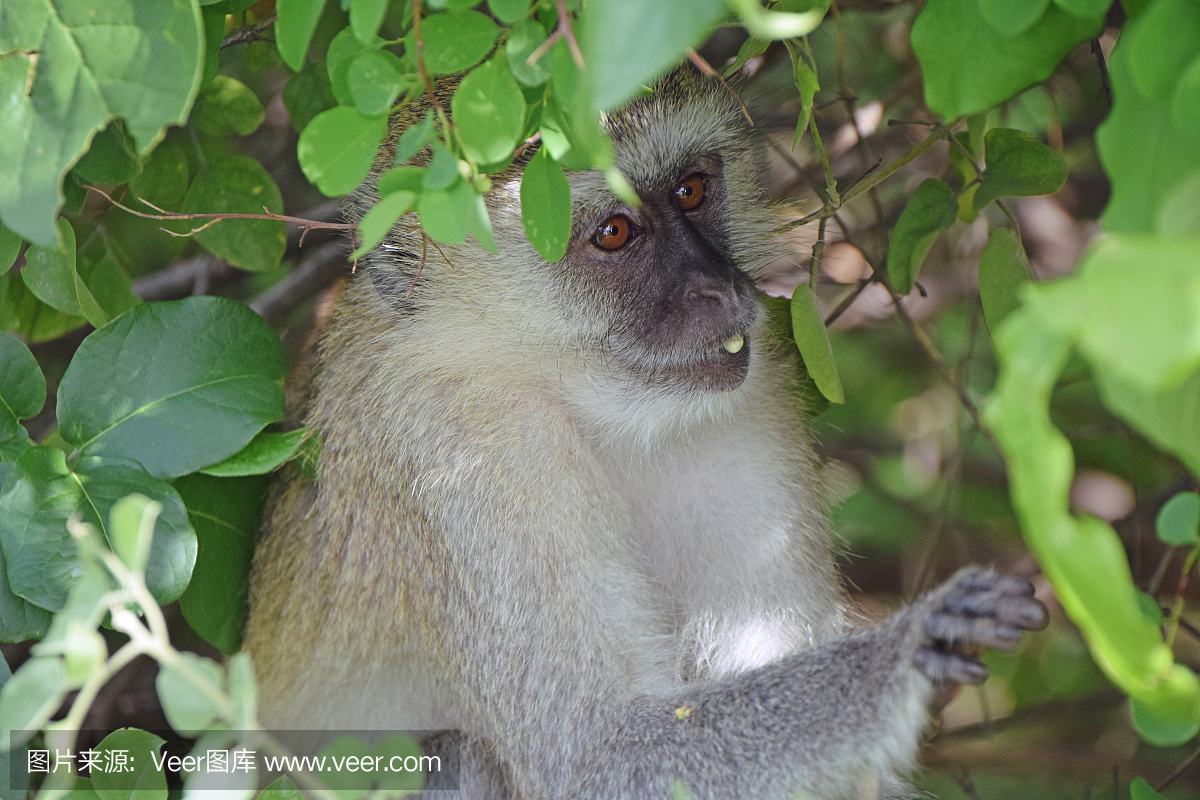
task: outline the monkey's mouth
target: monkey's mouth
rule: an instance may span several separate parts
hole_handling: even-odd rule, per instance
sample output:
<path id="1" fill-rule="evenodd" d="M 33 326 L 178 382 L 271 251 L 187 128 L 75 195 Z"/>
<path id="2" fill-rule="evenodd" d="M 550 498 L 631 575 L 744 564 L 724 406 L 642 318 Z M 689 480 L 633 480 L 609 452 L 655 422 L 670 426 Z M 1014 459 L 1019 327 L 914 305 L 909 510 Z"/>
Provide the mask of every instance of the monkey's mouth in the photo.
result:
<path id="1" fill-rule="evenodd" d="M 698 358 L 666 367 L 653 376 L 663 382 L 686 391 L 731 391 L 740 387 L 747 377 L 750 361 L 750 344 L 742 334 L 735 334 L 722 340 L 718 346 L 705 349 Z"/>

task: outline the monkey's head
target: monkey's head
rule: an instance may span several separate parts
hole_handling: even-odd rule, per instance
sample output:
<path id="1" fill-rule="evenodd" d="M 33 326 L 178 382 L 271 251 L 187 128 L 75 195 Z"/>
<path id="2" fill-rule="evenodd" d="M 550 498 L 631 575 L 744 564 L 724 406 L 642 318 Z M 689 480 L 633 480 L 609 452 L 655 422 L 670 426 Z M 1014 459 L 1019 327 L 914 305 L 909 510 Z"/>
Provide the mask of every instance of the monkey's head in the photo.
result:
<path id="1" fill-rule="evenodd" d="M 555 378 L 596 389 L 607 398 L 660 396 L 668 405 L 708 397 L 737 394 L 752 374 L 765 323 L 754 279 L 771 252 L 772 229 L 779 223 L 763 201 L 759 180 L 761 150 L 739 103 L 726 87 L 686 66 L 657 81 L 649 94 L 602 118 L 613 141 L 616 165 L 642 202 L 631 206 L 611 191 L 599 171 L 569 172 L 573 209 L 572 235 L 563 260 L 547 263 L 527 243 L 520 220 L 519 189 L 524 160 L 497 177 L 487 198 L 499 255 L 487 254 L 471 241 L 457 248 L 441 248 L 453 266 L 421 241 L 410 218 L 403 220 L 368 260 L 375 286 L 409 321 L 427 315 L 452 315 L 458 330 L 482 347 L 506 347 L 505 364 L 519 351 Z M 373 201 L 372 176 L 356 198 L 359 214 Z M 376 169 L 391 167 L 385 152 Z M 419 108 L 407 116 L 419 120 Z"/>

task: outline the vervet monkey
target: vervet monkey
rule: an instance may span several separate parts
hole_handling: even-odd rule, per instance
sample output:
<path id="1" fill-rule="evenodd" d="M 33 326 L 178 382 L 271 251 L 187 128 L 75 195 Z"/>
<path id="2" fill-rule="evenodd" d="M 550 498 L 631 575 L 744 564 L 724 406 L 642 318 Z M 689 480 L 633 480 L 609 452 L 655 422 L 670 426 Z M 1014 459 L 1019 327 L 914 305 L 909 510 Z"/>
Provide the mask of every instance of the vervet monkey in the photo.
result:
<path id="1" fill-rule="evenodd" d="M 668 798 L 676 778 L 695 798 L 859 798 L 912 796 L 897 775 L 912 767 L 937 683 L 982 681 L 987 672 L 970 654 L 980 646 L 1012 647 L 1022 630 L 1042 627 L 1046 613 L 1023 578 L 970 569 L 875 627 L 858 627 L 831 553 L 818 464 L 801 418 L 794 347 L 773 337 L 754 280 L 772 251 L 776 216 L 763 204 L 754 139 L 738 105 L 720 85 L 682 68 L 603 121 L 615 145 L 617 165 L 641 198 L 638 208 L 620 201 L 597 172 L 572 173 L 573 234 L 564 260 L 548 264 L 527 244 L 519 218 L 520 163 L 498 178 L 486 198 L 500 254 L 474 244 L 425 250 L 413 216 L 402 219 L 338 295 L 314 349 L 296 420 L 319 430 L 325 440 L 316 483 L 290 472 L 273 489 L 254 569 L 246 644 L 259 671 L 263 722 L 280 729 L 454 729 L 462 732 L 461 798 Z M 375 175 L 391 166 L 397 133 L 425 114 L 419 103 L 402 112 L 376 163 Z M 377 200 L 372 175 L 350 201 L 355 220 Z"/>

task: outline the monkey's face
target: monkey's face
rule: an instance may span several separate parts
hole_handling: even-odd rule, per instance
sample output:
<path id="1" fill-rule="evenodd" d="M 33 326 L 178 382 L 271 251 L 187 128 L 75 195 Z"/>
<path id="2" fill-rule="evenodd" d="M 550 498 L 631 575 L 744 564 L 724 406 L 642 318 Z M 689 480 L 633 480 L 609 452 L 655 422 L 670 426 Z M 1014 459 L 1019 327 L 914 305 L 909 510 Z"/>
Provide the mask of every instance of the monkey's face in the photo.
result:
<path id="1" fill-rule="evenodd" d="M 659 385 L 691 391 L 699 389 L 723 391 L 738 388 L 746 377 L 751 357 L 749 333 L 758 312 L 752 280 L 732 262 L 725 234 L 729 200 L 721 157 L 714 152 L 698 156 L 637 187 L 642 203 L 637 207 L 616 203 L 585 206 L 577 219 L 576 232 L 568 258 L 570 277 L 603 311 L 606 323 L 601 345 L 615 366 Z"/>

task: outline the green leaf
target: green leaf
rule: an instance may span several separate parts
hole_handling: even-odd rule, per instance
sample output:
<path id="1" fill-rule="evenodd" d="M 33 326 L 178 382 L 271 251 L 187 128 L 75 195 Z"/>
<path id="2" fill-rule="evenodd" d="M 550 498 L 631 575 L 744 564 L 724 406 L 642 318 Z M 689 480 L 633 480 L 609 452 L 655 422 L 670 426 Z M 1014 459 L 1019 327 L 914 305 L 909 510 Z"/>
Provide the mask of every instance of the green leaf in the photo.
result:
<path id="1" fill-rule="evenodd" d="M 99 800 L 128 800 L 132 797 L 142 800 L 166 800 L 168 792 L 165 773 L 155 769 L 151 754 L 157 754 L 165 741 L 152 733 L 132 728 L 123 728 L 108 734 L 95 749 L 102 753 L 123 751 L 134 756 L 129 760 L 131 772 L 93 770 L 91 780 L 93 789 Z M 111 757 L 106 756 L 103 762 L 109 762 Z"/>
<path id="2" fill-rule="evenodd" d="M 278 18 L 275 24 L 275 36 L 278 49 L 285 63 L 293 70 L 301 70 L 308 48 L 326 0 L 277 0 L 276 7 Z"/>
<path id="3" fill-rule="evenodd" d="M 1200 367 L 1200 317 L 1195 298 L 1200 296 L 1200 240 L 1131 234 L 1104 237 L 1087 253 L 1071 283 L 1060 282 L 1046 287 L 1043 302 L 1058 305 L 1051 313 L 1061 325 L 1077 329 L 1081 348 L 1092 364 L 1150 389 L 1168 389 L 1176 386 Z"/>
<path id="4" fill-rule="evenodd" d="M 423 174 L 422 187 L 426 189 L 446 189 L 459 178 L 459 161 L 441 142 L 434 141 L 431 145 L 432 157 Z"/>
<path id="5" fill-rule="evenodd" d="M 294 782 L 288 776 L 284 775 L 276 779 L 259 794 L 257 800 L 304 800 L 303 796 Z"/>
<path id="6" fill-rule="evenodd" d="M 162 209 L 174 211 L 180 208 L 191 179 L 187 157 L 181 144 L 174 138 L 168 138 L 161 141 L 144 162 L 142 172 L 130 181 L 129 188 L 133 197 L 144 199 Z M 137 203 L 129 203 L 136 210 L 148 210 L 144 208 L 139 209 Z"/>
<path id="7" fill-rule="evenodd" d="M 361 43 L 350 28 L 345 28 L 333 37 L 327 50 L 326 65 L 332 93 L 339 104 L 347 106 L 355 105 L 350 91 L 348 81 L 348 73 L 349 67 L 355 57 L 366 50 L 380 49 L 386 42 L 377 36 L 368 44 Z"/>
<path id="8" fill-rule="evenodd" d="M 1140 701 L 1136 697 L 1131 699 L 1132 718 L 1139 735 L 1147 742 L 1157 747 L 1169 747 L 1182 745 L 1188 742 L 1200 732 L 1200 719 L 1182 721 L 1161 715 L 1151 706 Z M 1131 785 L 1131 800 L 1149 800 L 1153 798 L 1164 799 L 1147 785 L 1139 790 Z"/>
<path id="9" fill-rule="evenodd" d="M 529 57 L 546 41 L 546 34 L 540 23 L 531 19 L 525 19 L 513 27 L 510 31 L 505 47 L 508 64 L 512 74 L 522 85 L 530 87 L 540 86 L 550 79 L 550 72 L 543 58 L 531 64 L 527 63 Z"/>
<path id="10" fill-rule="evenodd" d="M 172 729 L 184 736 L 193 737 L 208 728 L 221 712 L 221 706 L 215 698 L 221 695 L 222 669 L 215 661 L 186 652 L 181 652 L 177 654 L 180 662 L 178 666 L 168 663 L 161 664 L 156 680 L 156 688 L 165 715 Z"/>
<path id="11" fill-rule="evenodd" d="M 68 691 L 67 674 L 62 660 L 56 657 L 34 657 L 25 662 L 0 688 L 0 751 L 7 751 L 22 744 L 44 725 L 58 708 Z"/>
<path id="12" fill-rule="evenodd" d="M 269 480 L 265 475 L 240 478 L 222 478 L 193 474 L 177 480 L 175 484 L 188 509 L 188 516 L 197 534 L 199 549 L 191 581 L 180 599 L 180 609 L 185 619 L 200 636 L 226 654 L 233 654 L 240 647 L 247 614 L 247 590 L 256 533 Z"/>
<path id="13" fill-rule="evenodd" d="M 421 227 L 426 234 L 440 242 L 451 245 L 461 244 L 465 240 L 468 219 L 472 212 L 472 206 L 476 193 L 465 180 L 459 180 L 446 189 L 430 189 L 421 193 L 418 203 L 418 209 Z"/>
<path id="14" fill-rule="evenodd" d="M 86 297 L 91 296 L 85 308 L 89 322 L 98 327 L 143 301 L 132 292 L 132 284 L 128 274 L 112 254 L 106 251 L 97 262 L 83 257 L 77 263 L 78 275 L 83 285 L 79 290 L 82 306 Z"/>
<path id="15" fill-rule="evenodd" d="M 1031 280 L 1032 270 L 1018 233 L 1012 229 L 1000 228 L 992 234 L 981 255 L 979 278 L 979 290 L 986 323 L 990 331 L 995 331 L 1003 319 L 1019 306 L 1019 289 Z"/>
<path id="16" fill-rule="evenodd" d="M 346 75 L 348 87 L 355 106 L 362 114 L 373 115 L 388 111 L 399 95 L 404 84 L 401 76 L 402 65 L 401 60 L 392 53 L 378 49 L 366 49 L 355 56 L 348 65 Z"/>
<path id="17" fill-rule="evenodd" d="M 377 204 L 368 211 L 359 224 L 358 233 L 361 244 L 351 257 L 355 259 L 360 258 L 379 244 L 399 219 L 399 218 L 413 209 L 417 201 L 417 194 L 411 191 L 401 190 L 383 196 Z"/>
<path id="18" fill-rule="evenodd" d="M 183 201 L 182 210 L 186 213 L 262 214 L 266 212 L 283 213 L 282 197 L 278 187 L 259 161 L 246 156 L 235 155 L 211 160 L 196 175 Z M 251 271 L 264 271 L 277 267 L 286 249 L 286 232 L 284 223 L 280 220 L 224 219 L 195 234 L 195 240 L 208 251 L 235 266 Z"/>
<path id="19" fill-rule="evenodd" d="M 1060 155 L 1028 133 L 1008 128 L 993 128 L 986 133 L 984 141 L 986 162 L 974 200 L 974 208 L 978 211 L 996 199 L 1006 196 L 1031 196 L 1047 194 L 1057 191 L 1066 182 L 1068 167 Z"/>
<path id="20" fill-rule="evenodd" d="M 170 124 L 183 124 L 200 80 L 203 41 L 199 8 L 189 0 L 108 0 L 102 4 L 81 0 L 25 0 L 22 11 L 29 25 L 7 33 L 0 69 L 0 145 L 0 217 L 11 230 L 47 248 L 55 245 L 54 215 L 64 200 L 59 190 L 63 176 L 87 146 L 93 134 L 115 116 L 122 116 L 139 152 L 148 152 Z"/>
<path id="21" fill-rule="evenodd" d="M 1196 171 L 1173 189 L 1162 202 L 1155 223 L 1155 232 L 1169 236 L 1200 236 L 1200 171 Z"/>
<path id="22" fill-rule="evenodd" d="M 1105 405 L 1128 422 L 1157 447 L 1176 456 L 1195 474 L 1200 474 L 1200 420 L 1195 412 L 1200 405 L 1200 371 L 1177 387 L 1169 390 L 1152 391 L 1134 382 L 1100 368 L 1093 362 L 1098 389 Z"/>
<path id="23" fill-rule="evenodd" d="M 834 403 L 844 403 L 844 393 L 837 370 L 827 332 L 814 294 L 808 284 L 802 283 L 797 286 L 791 301 L 791 314 L 794 338 L 808 373 L 824 396 Z"/>
<path id="24" fill-rule="evenodd" d="M 371 42 L 383 21 L 388 5 L 388 0 L 351 0 L 349 11 L 350 26 L 355 35 L 362 43 L 366 44 Z"/>
<path id="25" fill-rule="evenodd" d="M 741 45 L 735 59 L 724 71 L 724 76 L 729 77 L 741 69 L 750 60 L 765 53 L 771 42 L 767 40 L 751 36 Z"/>
<path id="26" fill-rule="evenodd" d="M 258 161 L 246 156 L 229 156 L 225 158 L 216 158 L 201 168 L 184 198 L 182 209 L 187 213 L 262 213 L 266 211 L 283 212 L 283 197 L 278 186 Z M 287 246 L 287 231 L 278 219 L 235 219 L 222 219 L 196 234 L 196 241 L 208 251 L 234 265 L 253 272 L 276 269 Z"/>
<path id="27" fill-rule="evenodd" d="M 190 118 L 194 126 L 202 133 L 213 136 L 226 136 L 232 133 L 248 135 L 258 129 L 265 118 L 265 112 L 261 102 L 251 89 L 236 79 L 222 75 L 218 75 L 198 93 Z"/>
<path id="28" fill-rule="evenodd" d="M 1200 546 L 1200 495 L 1195 492 L 1179 492 L 1170 498 L 1161 508 L 1156 518 L 1156 532 L 1160 540 L 1169 545 L 1182 546 Z"/>
<path id="29" fill-rule="evenodd" d="M 978 0 L 982 17 L 998 32 L 1009 36 L 1019 34 L 1025 31 L 1041 18 L 1051 0 Z"/>
<path id="30" fill-rule="evenodd" d="M 1054 0 L 1055 4 L 1070 14 L 1077 16 L 1092 16 L 1106 13 L 1111 5 L 1113 4 L 1113 0 Z"/>
<path id="31" fill-rule="evenodd" d="M 485 249 L 493 253 L 498 252 L 495 242 L 490 219 L 484 198 L 478 191 L 472 190 L 473 197 L 468 209 L 467 228 L 479 244 Z"/>
<path id="32" fill-rule="evenodd" d="M 800 137 L 808 126 L 810 121 L 815 94 L 819 89 L 819 81 L 816 73 L 801 56 L 795 53 L 793 76 L 800 94 L 801 104 L 801 113 L 797 123 L 794 144 L 798 142 Z"/>
<path id="33" fill-rule="evenodd" d="M 134 142 L 127 132 L 122 120 L 116 119 L 110 121 L 92 140 L 88 150 L 73 168 L 74 172 L 83 183 L 118 185 L 125 183 L 138 175 L 141 169 L 141 165 Z"/>
<path id="34" fill-rule="evenodd" d="M 222 477 L 233 477 L 265 474 L 274 470 L 293 457 L 305 438 L 312 434 L 308 428 L 302 428 L 297 430 L 281 433 L 261 431 L 241 450 L 227 458 L 202 470 L 204 474 Z"/>
<path id="35" fill-rule="evenodd" d="M 150 554 L 155 521 L 162 510 L 161 505 L 140 494 L 135 493 L 125 496 L 114 503 L 110 512 L 109 538 L 114 552 L 130 569 L 138 573 L 143 573 L 147 566 Z"/>
<path id="36" fill-rule="evenodd" d="M 167 478 L 182 475 L 213 464 L 239 451 L 262 427 L 283 417 L 282 383 L 287 371 L 287 358 L 277 336 L 259 316 L 238 302 L 216 297 L 192 297 L 184 300 L 141 305 L 86 337 L 63 377 L 58 392 L 58 413 L 62 436 L 85 454 L 136 458 L 152 476 Z"/>
<path id="37" fill-rule="evenodd" d="M 423 120 L 412 125 L 402 133 L 397 142 L 395 158 L 395 164 L 400 165 L 406 162 L 420 150 L 432 141 L 434 134 L 434 129 L 432 112 L 427 111 Z"/>
<path id="38" fill-rule="evenodd" d="M 233 724 L 238 728 L 249 731 L 258 725 L 257 711 L 258 699 L 258 690 L 251 656 L 245 652 L 238 652 L 229 659 L 227 667 L 228 694 L 234 706 Z"/>
<path id="39" fill-rule="evenodd" d="M 522 135 L 525 109 L 524 97 L 519 86 L 511 73 L 500 59 L 493 58 L 463 78 L 452 99 L 452 115 L 466 153 L 477 162 L 486 163 L 497 162 L 511 155 Z"/>
<path id="40" fill-rule="evenodd" d="M 527 15 L 531 0 L 488 0 L 488 7 L 499 21 L 507 25 L 511 25 Z"/>
<path id="41" fill-rule="evenodd" d="M 727 11 L 725 0 L 661 0 L 654 2 L 639 0 L 593 0 L 586 4 L 579 18 L 576 30 L 587 69 L 585 73 L 586 88 L 595 109 L 608 110 L 620 105 L 682 58 L 687 47 L 698 45 Z"/>
<path id="42" fill-rule="evenodd" d="M 1141 777 L 1136 777 L 1131 783 L 1130 788 L 1131 800 L 1167 800 L 1164 796 L 1157 792 Z M 1141 733 L 1142 729 L 1138 722 L 1138 710 L 1135 705 L 1134 712 L 1134 721 Z"/>
<path id="43" fill-rule="evenodd" d="M 43 248 L 37 245 L 30 246 L 26 256 L 28 264 L 21 274 L 26 286 L 37 298 L 53 308 L 73 316 L 104 315 L 76 271 L 76 243 L 73 230 L 67 220 L 59 218 L 57 225 L 64 249 Z"/>
<path id="44" fill-rule="evenodd" d="M 910 292 L 922 263 L 933 243 L 941 231 L 951 226 L 957 218 L 958 207 L 953 191 L 946 183 L 933 179 L 927 179 L 917 189 L 908 201 L 893 230 L 888 248 L 887 265 L 889 283 L 895 292 L 902 295 Z"/>
<path id="45" fill-rule="evenodd" d="M 1127 32 L 1130 39 L 1129 67 L 1134 86 L 1144 97 L 1163 103 L 1169 103 L 1179 78 L 1200 54 L 1200 7 L 1189 0 L 1160 0 L 1151 6 Z"/>
<path id="46" fill-rule="evenodd" d="M 469 10 L 458 12 L 444 12 L 431 15 L 421 20 L 421 34 L 424 47 L 424 64 L 429 73 L 452 73 L 466 69 L 483 59 L 491 49 L 499 30 L 495 22 L 480 12 Z M 406 52 L 411 53 L 415 62 L 417 50 L 414 34 L 410 33 L 406 39 Z"/>
<path id="47" fill-rule="evenodd" d="M 1197 57 L 1185 70 L 1175 85 L 1170 104 L 1171 119 L 1178 132 L 1191 132 L 1200 127 L 1200 57 Z"/>
<path id="48" fill-rule="evenodd" d="M 1181 130 L 1174 124 L 1169 103 L 1148 98 L 1138 90 L 1131 75 L 1133 56 L 1130 44 L 1145 18 L 1144 16 L 1128 26 L 1111 55 L 1110 70 L 1114 95 L 1114 105 L 1108 117 L 1097 129 L 1096 139 L 1099 156 L 1112 185 L 1112 194 L 1101 220 L 1104 227 L 1113 232 L 1153 231 L 1161 207 L 1177 188 L 1200 169 L 1200 129 Z M 1171 4 L 1155 3 L 1154 8 Z"/>
<path id="49" fill-rule="evenodd" d="M 376 182 L 376 188 L 381 197 L 400 191 L 408 191 L 418 194 L 422 191 L 426 171 L 425 167 L 409 166 L 405 165 L 391 169 L 379 176 Z"/>
<path id="50" fill-rule="evenodd" d="M 301 134 L 297 148 L 297 155 L 306 177 L 328 196 L 345 195 L 359 185 L 369 170 L 387 130 L 387 116 L 383 114 L 372 116 L 365 115 L 356 109 L 342 106 L 325 111 L 313 119 Z"/>
<path id="51" fill-rule="evenodd" d="M 408 764 L 410 759 L 418 759 L 424 754 L 418 742 L 410 736 L 403 734 L 388 734 L 375 746 L 374 755 L 382 758 L 382 764 L 391 764 L 394 757 L 400 760 L 396 763 Z M 423 771 L 388 770 L 376 773 L 376 778 L 379 782 L 379 789 L 386 791 L 414 791 L 423 788 L 426 776 Z"/>
<path id="52" fill-rule="evenodd" d="M 152 478 L 131 461 L 82 458 L 74 471 L 68 469 L 63 451 L 38 445 L 21 454 L 0 493 L 0 543 L 8 566 L 9 586 L 14 593 L 45 609 L 56 611 L 64 606 L 69 590 L 78 577 L 74 544 L 65 523 L 78 508 L 84 521 L 98 529 L 109 540 L 109 514 L 115 502 L 136 491 L 164 505 L 156 524 L 146 578 L 148 588 L 159 602 L 165 604 L 177 599 L 187 585 L 196 556 L 196 536 L 188 523 L 182 502 L 170 485 Z"/>
<path id="53" fill-rule="evenodd" d="M 201 86 L 205 85 L 217 75 L 220 67 L 220 51 L 223 40 L 227 12 L 224 4 L 216 5 L 202 5 L 201 9 L 204 39 L 204 53 Z"/>
<path id="54" fill-rule="evenodd" d="M 0 275 L 6 272 L 15 262 L 23 242 L 21 237 L 0 223 Z"/>
<path id="55" fill-rule="evenodd" d="M 535 154 L 526 167 L 522 176 L 520 191 L 522 223 L 529 242 L 545 260 L 553 262 L 561 260 L 565 254 L 571 233 L 572 213 L 570 185 L 561 166 L 551 158 L 548 148 L 543 147 Z"/>
<path id="56" fill-rule="evenodd" d="M 22 430 L 19 420 L 36 416 L 45 404 L 46 392 L 46 382 L 37 361 L 27 347 L 17 339 L 7 334 L 0 334 L 0 441 L 15 439 Z"/>
<path id="57" fill-rule="evenodd" d="M 928 106 L 949 121 L 989 108 L 1014 96 L 1029 85 L 1047 79 L 1069 50 L 1101 31 L 1104 15 L 1073 17 L 1054 5 L 1050 5 L 1040 19 L 1020 34 L 1003 35 L 986 20 L 978 3 L 961 0 L 929 0 L 913 24 L 910 38 L 925 79 L 925 95 Z"/>
<path id="58" fill-rule="evenodd" d="M 68 315 L 42 302 L 25 285 L 22 274 L 18 272 L 2 276 L 8 280 L 4 296 L 4 305 L 18 321 L 18 329 L 32 344 L 54 339 L 85 324 L 86 320 L 81 317 Z"/>
<path id="59" fill-rule="evenodd" d="M 289 78 L 282 92 L 282 99 L 293 126 L 298 131 L 302 131 L 314 117 L 320 113 L 337 105 L 338 101 L 334 96 L 328 72 L 324 63 L 316 62 L 307 65 Z"/>
<path id="60" fill-rule="evenodd" d="M 1081 628 L 1102 670 L 1127 693 L 1145 703 L 1165 719 L 1180 723 L 1200 719 L 1200 683 L 1189 669 L 1175 662 L 1156 625 L 1142 613 L 1123 546 L 1113 529 L 1097 517 L 1072 515 L 1069 511 L 1069 488 L 1075 471 L 1071 446 L 1050 421 L 1049 397 L 1071 349 L 1071 334 L 1063 331 L 1063 287 L 1072 288 L 1074 278 L 1056 285 L 1056 292 L 1042 285 L 993 335 L 1001 366 L 995 393 L 984 409 L 984 421 L 991 427 L 1004 450 L 1008 466 L 1010 491 L 1026 539 L 1072 620 Z M 1069 309 L 1066 322 L 1073 322 L 1076 309 Z"/>

